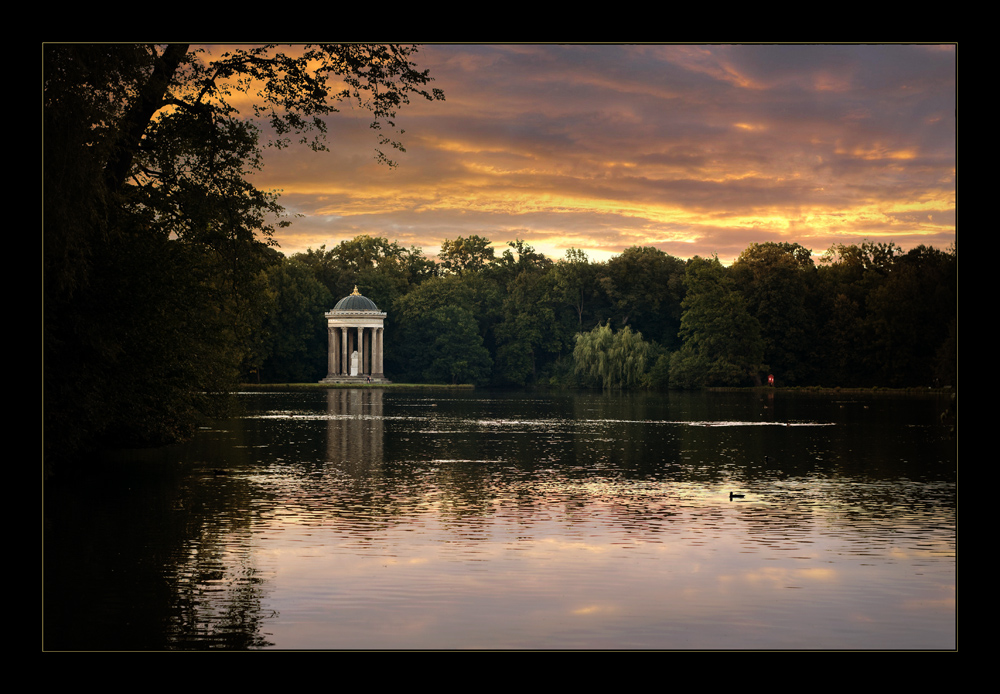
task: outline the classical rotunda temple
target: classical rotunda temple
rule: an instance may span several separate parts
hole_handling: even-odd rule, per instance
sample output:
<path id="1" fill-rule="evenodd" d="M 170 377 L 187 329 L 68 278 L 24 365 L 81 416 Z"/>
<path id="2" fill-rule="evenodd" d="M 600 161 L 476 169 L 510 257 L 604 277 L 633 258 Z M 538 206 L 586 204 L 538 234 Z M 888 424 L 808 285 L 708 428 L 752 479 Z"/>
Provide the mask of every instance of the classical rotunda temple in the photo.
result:
<path id="1" fill-rule="evenodd" d="M 373 301 L 361 295 L 356 286 L 354 292 L 340 300 L 331 311 L 325 312 L 328 328 L 328 374 L 320 383 L 363 383 L 368 381 L 386 383 L 390 382 L 384 376 L 383 370 L 384 320 L 387 314 L 380 311 Z"/>

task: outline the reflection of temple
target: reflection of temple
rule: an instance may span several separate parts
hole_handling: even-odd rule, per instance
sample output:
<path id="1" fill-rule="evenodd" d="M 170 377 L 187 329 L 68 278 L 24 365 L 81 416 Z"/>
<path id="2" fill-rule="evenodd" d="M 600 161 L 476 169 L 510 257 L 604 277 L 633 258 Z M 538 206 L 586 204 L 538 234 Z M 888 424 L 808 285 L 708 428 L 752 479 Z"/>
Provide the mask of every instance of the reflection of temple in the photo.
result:
<path id="1" fill-rule="evenodd" d="M 382 463 L 383 451 L 384 427 L 382 399 L 383 389 L 331 389 L 327 390 L 327 411 L 329 416 L 327 447 L 328 460 L 337 463 L 347 463 L 353 466 L 361 465 L 365 467 Z"/>
<path id="2" fill-rule="evenodd" d="M 383 323 L 387 313 L 381 312 L 373 301 L 361 295 L 355 286 L 354 293 L 340 300 L 333 309 L 325 314 L 328 326 L 328 374 L 320 383 L 359 383 L 371 381 L 384 383 L 389 381 L 383 377 L 384 331 Z"/>

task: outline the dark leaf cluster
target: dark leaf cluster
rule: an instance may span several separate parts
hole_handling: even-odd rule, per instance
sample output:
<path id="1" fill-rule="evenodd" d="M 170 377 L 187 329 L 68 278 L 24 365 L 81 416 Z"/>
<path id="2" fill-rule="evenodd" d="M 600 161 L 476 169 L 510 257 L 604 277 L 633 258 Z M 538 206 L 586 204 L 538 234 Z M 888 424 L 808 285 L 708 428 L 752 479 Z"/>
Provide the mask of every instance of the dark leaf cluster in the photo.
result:
<path id="1" fill-rule="evenodd" d="M 286 377 L 303 378 L 316 369 L 299 368 L 318 342 L 314 314 L 328 303 L 329 289 L 308 270 L 286 267 L 273 246 L 273 229 L 287 223 L 276 191 L 259 190 L 248 177 L 262 166 L 262 147 L 288 145 L 294 135 L 314 149 L 325 149 L 326 120 L 347 103 L 368 112 L 379 135 L 376 158 L 394 166 L 382 150 L 386 146 L 402 151 L 396 113 L 413 98 L 442 99 L 441 91 L 428 88 L 431 77 L 414 64 L 415 46 L 335 45 L 228 47 L 211 51 L 182 44 L 48 44 L 43 47 L 45 366 L 46 458 L 52 463 L 104 445 L 159 443 L 183 437 L 200 418 L 214 413 L 241 376 L 267 359 L 281 363 Z M 406 258 L 400 272 L 410 278 L 428 270 L 418 260 Z M 308 313 L 312 326 L 296 339 L 292 326 Z M 389 302 L 409 280 L 384 283 Z M 249 97 L 249 113 L 238 108 Z"/>
<path id="2" fill-rule="evenodd" d="M 771 374 L 780 386 L 954 386 L 957 294 L 957 253 L 922 246 L 905 253 L 891 243 L 833 247 L 816 266 L 811 250 L 797 243 L 752 243 L 729 268 L 713 257 L 681 260 L 652 247 L 633 247 L 603 263 L 591 262 L 583 252 L 573 248 L 555 263 L 521 240 L 511 241 L 500 255 L 488 238 L 473 235 L 444 241 L 435 269 L 414 250 L 409 253 L 384 239 L 361 237 L 344 242 L 333 251 L 310 251 L 303 255 L 337 298 L 349 294 L 355 284 L 387 311 L 386 368 L 394 380 L 450 382 L 464 374 L 470 382 L 500 386 L 551 385 L 565 386 L 683 388 L 762 385 Z M 422 272 L 414 276 L 401 270 L 419 259 Z M 392 254 L 361 249 L 394 249 Z"/>

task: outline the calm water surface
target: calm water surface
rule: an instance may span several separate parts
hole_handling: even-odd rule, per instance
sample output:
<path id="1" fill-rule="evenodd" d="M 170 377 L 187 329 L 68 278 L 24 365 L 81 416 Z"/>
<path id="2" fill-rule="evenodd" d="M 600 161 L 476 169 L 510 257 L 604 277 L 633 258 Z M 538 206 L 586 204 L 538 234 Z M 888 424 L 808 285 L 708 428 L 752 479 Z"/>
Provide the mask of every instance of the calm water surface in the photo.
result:
<path id="1" fill-rule="evenodd" d="M 333 390 L 329 391 L 242 394 L 246 415 L 202 431 L 190 445 L 124 455 L 102 469 L 47 485 L 45 515 L 45 647 L 49 649 L 378 648 L 950 649 L 955 647 L 956 444 L 938 424 L 944 400 L 936 397 L 734 393 L 605 395 L 492 392 Z"/>

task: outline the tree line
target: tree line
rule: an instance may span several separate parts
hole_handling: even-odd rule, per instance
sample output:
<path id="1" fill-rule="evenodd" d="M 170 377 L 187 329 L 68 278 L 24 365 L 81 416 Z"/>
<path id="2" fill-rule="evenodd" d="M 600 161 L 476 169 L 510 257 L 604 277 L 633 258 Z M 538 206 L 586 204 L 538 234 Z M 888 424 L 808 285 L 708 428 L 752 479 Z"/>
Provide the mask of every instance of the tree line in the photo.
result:
<path id="1" fill-rule="evenodd" d="M 335 246 L 279 258 L 266 272 L 275 310 L 267 316 L 255 366 L 262 381 L 317 381 L 325 375 L 326 332 L 323 311 L 356 287 L 386 312 L 385 371 L 397 382 L 473 383 L 503 387 L 532 385 L 617 388 L 686 388 L 761 385 L 772 375 L 779 386 L 909 387 L 954 385 L 956 372 L 957 252 L 921 246 L 906 252 L 891 242 L 833 246 L 815 264 L 811 250 L 796 243 L 753 243 L 727 268 L 716 257 L 681 260 L 652 247 L 633 247 L 605 262 L 591 262 L 581 250 L 572 249 L 555 262 L 517 239 L 498 255 L 489 239 L 479 236 L 444 241 L 436 261 L 382 238 L 360 236 Z"/>
<path id="2" fill-rule="evenodd" d="M 217 58 L 185 44 L 46 44 L 43 48 L 43 134 L 44 434 L 46 462 L 55 463 L 104 446 L 154 445 L 184 439 L 203 418 L 226 413 L 239 382 L 311 382 L 325 376 L 326 333 L 323 314 L 356 286 L 386 312 L 385 371 L 394 380 L 505 386 L 682 387 L 753 384 L 773 372 L 779 385 L 927 385 L 955 383 L 956 252 L 921 247 L 905 253 L 890 243 L 835 246 L 815 266 L 809 252 L 796 244 L 753 244 L 727 269 L 715 258 L 678 259 L 653 248 L 636 247 L 600 264 L 573 248 L 560 260 L 549 259 L 517 239 L 499 253 L 480 235 L 444 241 L 436 259 L 386 239 L 363 236 L 286 257 L 274 249 L 274 230 L 288 224 L 276 192 L 256 189 L 250 175 L 262 166 L 264 148 L 302 144 L 318 152 L 326 149 L 326 120 L 345 104 L 369 114 L 376 137 L 375 159 L 392 167 L 391 153 L 402 151 L 396 113 L 413 99 L 442 100 L 427 71 L 415 66 L 416 46 L 348 45 L 225 47 Z"/>

